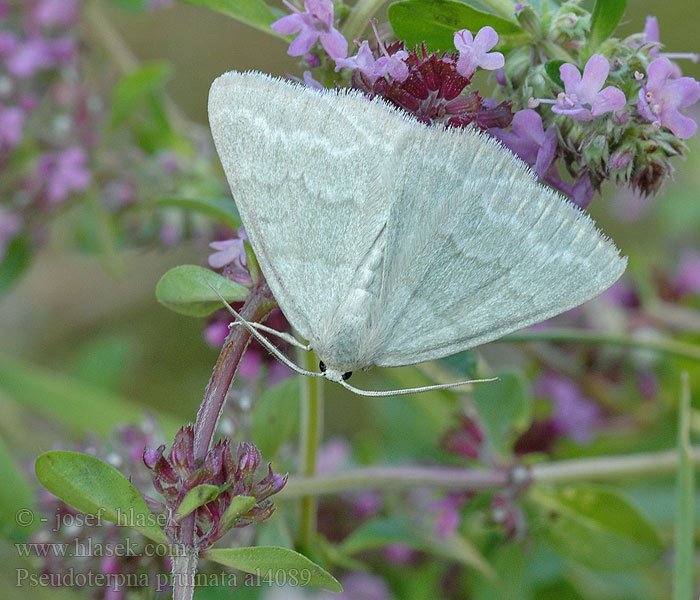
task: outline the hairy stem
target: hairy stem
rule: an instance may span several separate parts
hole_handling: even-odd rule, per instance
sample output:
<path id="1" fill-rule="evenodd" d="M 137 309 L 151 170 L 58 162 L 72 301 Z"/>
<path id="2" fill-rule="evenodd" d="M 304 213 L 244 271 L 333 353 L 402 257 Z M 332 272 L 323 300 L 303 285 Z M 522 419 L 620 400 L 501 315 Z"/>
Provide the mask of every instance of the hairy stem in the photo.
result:
<path id="1" fill-rule="evenodd" d="M 405 467 L 371 467 L 352 469 L 334 475 L 315 477 L 292 477 L 279 495 L 280 498 L 294 498 L 302 496 L 330 494 L 353 490 L 368 489 L 386 490 L 393 489 L 411 489 L 417 487 L 427 487 L 453 491 L 479 491 L 500 489 L 511 484 L 511 477 L 508 470 L 488 470 L 448 467 Z M 622 478 L 657 476 L 673 473 L 678 468 L 679 458 L 676 450 L 638 454 L 566 460 L 536 464 L 526 469 L 533 483 L 559 484 L 586 481 L 617 481 Z M 694 465 L 700 465 L 700 446 L 692 447 L 689 454 Z"/>
<path id="2" fill-rule="evenodd" d="M 618 334 L 611 334 L 593 331 L 561 328 L 549 328 L 538 330 L 528 330 L 508 335 L 493 342 L 502 343 L 515 343 L 544 341 L 549 342 L 566 342 L 610 345 L 649 350 L 672 356 L 689 359 L 700 362 L 700 346 L 665 338 L 643 338 L 630 335 Z"/>
<path id="3" fill-rule="evenodd" d="M 300 472 L 303 478 L 313 478 L 315 474 L 318 451 L 322 437 L 324 400 L 323 393 L 324 378 L 302 377 L 301 385 L 300 438 Z M 305 549 L 310 548 L 316 531 L 317 500 L 314 494 L 302 495 L 300 504 L 299 545 Z M 314 352 L 303 352 L 303 367 L 309 370 L 316 370 L 316 360 Z"/>
<path id="4" fill-rule="evenodd" d="M 216 426 L 223 410 L 228 391 L 250 339 L 250 333 L 243 327 L 234 327 L 229 331 L 206 389 L 203 401 L 198 412 L 194 428 L 194 453 L 196 458 L 205 457 L 213 442 Z M 195 531 L 196 525 L 194 512 L 183 519 L 177 532 L 178 548 L 172 557 L 173 591 L 173 600 L 192 600 L 194 592 L 194 584 L 198 555 Z M 243 318 L 250 321 L 262 321 L 275 305 L 266 282 L 262 279 L 252 290 L 240 312 Z"/>
<path id="5" fill-rule="evenodd" d="M 221 415 L 229 388 L 237 370 L 251 336 L 247 329 L 243 327 L 232 327 L 224 343 L 210 379 L 206 388 L 203 401 L 198 412 L 194 428 L 194 450 L 196 458 L 205 456 L 213 442 L 216 426 Z M 275 305 L 266 282 L 262 280 L 250 293 L 240 312 L 242 319 L 253 322 L 261 322 Z"/>
<path id="6" fill-rule="evenodd" d="M 171 571 L 173 582 L 173 600 L 192 600 L 195 589 L 195 579 L 198 556 L 196 550 L 180 548 L 172 557 L 172 571 Z"/>

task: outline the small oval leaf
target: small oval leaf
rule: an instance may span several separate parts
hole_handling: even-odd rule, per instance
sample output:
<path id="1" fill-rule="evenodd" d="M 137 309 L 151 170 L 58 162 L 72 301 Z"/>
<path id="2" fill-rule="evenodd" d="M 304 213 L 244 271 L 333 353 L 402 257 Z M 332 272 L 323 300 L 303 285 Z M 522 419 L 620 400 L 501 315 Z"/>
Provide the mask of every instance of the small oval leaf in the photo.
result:
<path id="1" fill-rule="evenodd" d="M 273 581 L 278 581 L 279 577 L 283 572 L 290 576 L 297 577 L 300 585 L 314 586 L 338 593 L 342 592 L 342 586 L 332 575 L 303 555 L 292 550 L 284 548 L 271 546 L 256 546 L 239 548 L 213 549 L 207 552 L 203 557 L 229 567 L 265 578 L 266 574 L 271 574 Z"/>
<path id="2" fill-rule="evenodd" d="M 656 559 L 663 549 L 656 530 L 634 505 L 617 491 L 599 486 L 571 485 L 556 489 L 532 488 L 529 495 L 530 505 L 542 525 L 543 534 L 562 555 L 597 570 L 622 570 L 648 563 Z"/>
<path id="3" fill-rule="evenodd" d="M 185 315 L 199 317 L 207 316 L 222 307 L 222 303 L 210 285 L 214 287 L 229 303 L 240 302 L 245 300 L 249 292 L 248 288 L 223 277 L 208 269 L 193 265 L 183 265 L 171 269 L 162 276 L 156 287 L 156 296 L 159 302 L 174 311 Z"/>
<path id="4" fill-rule="evenodd" d="M 499 35 L 499 48 L 518 39 L 524 39 L 528 36 L 517 23 L 502 18 L 476 9 L 456 0 L 404 0 L 390 5 L 388 12 L 389 19 L 396 36 L 406 42 L 407 46 L 411 48 L 424 42 L 430 50 L 454 51 L 454 32 L 463 29 L 468 29 L 474 33 L 486 25 L 493 27 Z"/>
<path id="5" fill-rule="evenodd" d="M 141 104 L 147 101 L 151 95 L 162 87 L 169 77 L 171 70 L 167 63 L 154 61 L 141 65 L 136 69 L 122 76 L 113 89 L 111 101 L 111 112 L 109 120 L 110 127 L 115 128 L 130 119 L 135 109 Z"/>
<path id="6" fill-rule="evenodd" d="M 31 262 L 32 257 L 30 244 L 27 236 L 19 236 L 12 239 L 7 246 L 4 259 L 0 263 L 0 297 L 10 290 L 28 268 Z"/>
<path id="7" fill-rule="evenodd" d="M 551 60 L 544 64 L 544 67 L 547 74 L 553 82 L 563 89 L 564 88 L 564 84 L 560 74 L 560 67 L 567 61 L 561 60 Z"/>
<path id="8" fill-rule="evenodd" d="M 190 514 L 198 508 L 216 499 L 220 492 L 220 487 L 209 484 L 201 484 L 191 489 L 186 495 L 180 504 L 175 515 L 175 520 L 179 521 L 186 516 Z"/>
<path id="9" fill-rule="evenodd" d="M 272 10 L 263 0 L 180 0 L 181 2 L 210 9 L 240 21 L 263 31 L 268 34 L 275 35 L 273 31 L 269 27 L 271 23 L 277 19 L 277 16 Z"/>
<path id="10" fill-rule="evenodd" d="M 612 35 L 620 22 L 626 9 L 626 0 L 596 0 L 591 19 L 591 26 L 589 39 L 582 56 L 584 60 L 593 54 L 600 45 Z"/>
<path id="11" fill-rule="evenodd" d="M 232 527 L 239 518 L 242 515 L 249 511 L 256 504 L 256 498 L 249 496 L 235 496 L 221 518 L 220 527 L 222 531 L 226 531 Z"/>
<path id="12" fill-rule="evenodd" d="M 169 544 L 167 537 L 157 523 L 159 518 L 151 512 L 139 491 L 116 469 L 107 463 L 93 456 L 71 451 L 50 451 L 39 456 L 36 461 L 35 470 L 37 478 L 44 487 L 65 502 L 84 513 L 98 515 L 102 518 L 131 528 L 154 541 L 164 544 Z"/>

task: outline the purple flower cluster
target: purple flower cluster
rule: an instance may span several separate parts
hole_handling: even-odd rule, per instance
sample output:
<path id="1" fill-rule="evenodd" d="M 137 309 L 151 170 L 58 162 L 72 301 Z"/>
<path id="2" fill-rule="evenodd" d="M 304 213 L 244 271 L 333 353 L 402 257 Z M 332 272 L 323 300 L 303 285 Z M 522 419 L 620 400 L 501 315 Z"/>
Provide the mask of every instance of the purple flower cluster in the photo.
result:
<path id="1" fill-rule="evenodd" d="M 383 44 L 373 22 L 377 44 L 356 40 L 359 49 L 355 55 L 347 58 L 347 47 L 337 26 L 331 0 L 306 1 L 304 12 L 292 7 L 294 13 L 272 24 L 275 32 L 299 34 L 287 53 L 305 57 L 306 64 L 313 68 L 325 65 L 319 54 L 310 52 L 317 40 L 335 64 L 335 71 L 351 70 L 349 85 L 371 96 L 380 96 L 428 124 L 440 123 L 456 127 L 475 126 L 488 131 L 532 167 L 541 180 L 568 196 L 578 206 L 586 209 L 605 180 L 628 186 L 647 196 L 656 193 L 672 172 L 670 159 L 684 152 L 683 140 L 693 135 L 697 127 L 693 119 L 682 112 L 700 99 L 700 85 L 695 79 L 682 76 L 679 66 L 670 59 L 686 58 L 697 62 L 697 54 L 662 54 L 656 17 L 647 17 L 644 32 L 623 41 L 609 40 L 604 53 L 592 54 L 583 64 L 579 50 L 586 47 L 588 31 L 584 11 L 566 2 L 546 21 L 525 2 L 515 11 L 525 29 L 563 48 L 561 54 L 573 57 L 558 67 L 558 80 L 544 65 L 559 56 L 546 57 L 541 47 L 525 44 L 505 55 L 492 49 L 500 42 L 497 31 L 488 25 L 474 34 L 466 29 L 454 32 L 454 45 L 458 53 L 445 51 L 428 54 L 423 46 L 410 50 L 400 41 Z M 502 98 L 500 102 L 466 90 L 477 68 L 495 71 Z M 307 70 L 303 81 L 315 87 L 322 87 Z M 513 118 L 511 106 L 522 107 Z"/>
<path id="2" fill-rule="evenodd" d="M 153 199 L 190 184 L 194 194 L 200 185 L 211 194 L 212 184 L 219 185 L 209 157 L 213 155 L 212 143 L 183 137 L 176 141 L 180 149 L 189 142 L 202 146 L 194 153 L 198 161 L 189 161 L 184 168 L 168 148 L 141 147 L 141 141 L 150 137 L 139 130 L 131 138 L 128 124 L 118 130 L 107 127 L 110 105 L 109 95 L 119 72 L 85 38 L 80 22 L 83 0 L 24 0 L 20 2 L 2 2 L 0 12 L 0 168 L 5 175 L 0 185 L 0 263 L 4 262 L 7 250 L 15 238 L 21 238 L 28 249 L 46 240 L 51 217 L 69 203 L 79 202 L 89 194 L 100 199 L 104 218 L 113 224 L 115 233 L 120 239 L 133 244 L 142 244 L 157 239 L 164 245 L 174 245 L 185 236 L 202 233 L 210 238 L 212 225 L 196 215 L 186 217 L 181 209 L 153 210 Z M 151 0 L 147 6 L 153 10 L 167 6 L 171 0 Z M 148 212 L 132 210 L 141 198 L 148 201 Z M 173 144 L 172 136 L 163 144 Z"/>
<path id="3" fill-rule="evenodd" d="M 283 34 L 298 34 L 296 38 L 289 46 L 288 51 L 289 56 L 301 56 L 307 54 L 315 43 L 319 40 L 328 56 L 335 60 L 347 57 L 348 43 L 344 36 L 334 26 L 334 9 L 332 0 L 305 0 L 304 5 L 305 10 L 301 11 L 287 1 L 283 0 L 284 4 L 291 10 L 292 14 L 281 18 L 273 23 L 271 27 L 275 32 Z"/>
<path id="4" fill-rule="evenodd" d="M 21 223 L 20 227 L 0 227 L 0 263 L 4 258 L 5 249 L 13 237 L 18 236 L 33 217 L 33 208 L 38 205 L 47 208 L 60 204 L 73 194 L 86 191 L 92 178 L 87 159 L 87 140 L 81 135 L 90 117 L 85 108 L 83 92 L 62 76 L 63 69 L 75 62 L 78 52 L 78 44 L 72 29 L 78 18 L 82 0 L 32 0 L 5 6 L 0 13 L 0 169 L 27 174 L 21 181 L 11 180 L 12 189 L 3 194 L 3 220 Z M 20 148 L 30 136 L 39 141 L 39 155 L 29 154 Z M 37 124 L 49 114 L 53 114 L 50 126 Z"/>
<path id="5" fill-rule="evenodd" d="M 381 41 L 376 25 L 372 22 L 377 42 L 372 46 L 368 40 L 355 41 L 359 48 L 355 56 L 347 57 L 347 42 L 335 27 L 333 3 L 329 0 L 306 0 L 304 13 L 288 4 L 293 13 L 272 24 L 272 29 L 279 33 L 299 33 L 288 49 L 288 54 L 295 56 L 306 55 L 306 63 L 317 67 L 320 63 L 317 54 L 309 54 L 315 42 L 319 40 L 329 58 L 335 62 L 335 71 L 351 70 L 350 86 L 365 92 L 369 97 L 380 96 L 426 123 L 444 123 L 449 126 L 464 127 L 472 124 L 483 129 L 491 127 L 507 127 L 512 117 L 509 104 L 485 101 L 475 91 L 468 95 L 463 94 L 477 68 L 492 70 L 501 68 L 505 61 L 500 52 L 489 52 L 498 41 L 498 35 L 492 27 L 484 27 L 474 36 L 467 29 L 455 32 L 454 41 L 459 54 L 449 52 L 429 54 L 424 47 L 408 50 L 402 42 L 386 45 Z M 303 80 L 307 85 L 318 88 L 323 87 L 306 70 Z"/>
<path id="6" fill-rule="evenodd" d="M 229 440 L 218 441 L 202 460 L 196 460 L 194 454 L 194 431 L 191 425 L 180 429 L 167 455 L 164 454 L 166 446 L 162 445 L 155 449 L 146 449 L 143 454 L 143 462 L 152 473 L 154 487 L 163 496 L 168 515 L 166 532 L 173 542 L 184 542 L 180 537 L 180 524 L 174 516 L 188 492 L 201 484 L 215 485 L 221 490 L 215 499 L 195 509 L 196 546 L 201 549 L 209 547 L 232 527 L 238 528 L 268 519 L 276 509 L 269 498 L 281 490 L 287 482 L 287 477 L 274 474 L 269 463 L 266 476 L 256 481 L 256 475 L 262 459 L 259 450 L 251 443 L 240 443 L 234 457 Z M 224 517 L 234 498 L 242 496 L 255 498 L 254 506 L 237 517 L 234 522 L 228 522 Z"/>

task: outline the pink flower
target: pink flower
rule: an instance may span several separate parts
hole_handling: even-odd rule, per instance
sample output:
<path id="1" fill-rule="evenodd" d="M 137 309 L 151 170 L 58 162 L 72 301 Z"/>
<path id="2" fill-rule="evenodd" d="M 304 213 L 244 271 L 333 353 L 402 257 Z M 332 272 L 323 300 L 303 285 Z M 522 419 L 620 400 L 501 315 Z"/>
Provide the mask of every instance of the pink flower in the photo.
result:
<path id="1" fill-rule="evenodd" d="M 315 89 L 321 90 L 325 89 L 321 83 L 314 79 L 312 72 L 309 70 L 303 71 L 303 78 L 301 79 L 293 75 L 287 74 L 287 77 L 300 83 L 302 83 L 308 87 Z"/>
<path id="2" fill-rule="evenodd" d="M 16 77 L 21 78 L 28 78 L 33 76 L 37 72 L 51 67 L 53 63 L 49 43 L 44 39 L 39 37 L 35 37 L 17 45 L 8 57 L 6 61 L 6 65 L 9 72 Z"/>
<path id="3" fill-rule="evenodd" d="M 76 145 L 63 151 L 47 153 L 40 159 L 37 170 L 38 176 L 45 182 L 46 198 L 50 204 L 57 204 L 63 202 L 74 192 L 82 192 L 88 188 L 92 179 L 91 174 L 87 167 L 87 155 L 84 149 Z"/>
<path id="4" fill-rule="evenodd" d="M 243 226 L 240 226 L 237 232 L 237 237 L 231 239 L 211 242 L 210 247 L 217 251 L 208 257 L 209 265 L 213 268 L 218 269 L 226 267 L 225 275 L 234 281 L 243 285 L 250 285 L 251 281 L 247 265 L 247 258 L 245 250 L 244 241 L 248 241 L 247 235 Z"/>
<path id="5" fill-rule="evenodd" d="M 63 27 L 69 26 L 77 20 L 78 14 L 82 0 L 41 0 L 36 6 L 34 10 L 34 19 L 40 25 L 46 27 L 58 26 Z"/>
<path id="6" fill-rule="evenodd" d="M 553 402 L 553 407 L 551 419 L 558 433 L 569 437 L 580 444 L 589 443 L 594 436 L 601 416 L 599 407 L 584 395 L 576 383 L 567 377 L 552 373 L 545 373 L 535 384 L 535 394 L 549 397 Z"/>
<path id="7" fill-rule="evenodd" d="M 488 70 L 501 69 L 504 65 L 504 56 L 499 52 L 487 52 L 498 43 L 498 34 L 491 26 L 484 26 L 474 38 L 468 29 L 457 31 L 454 35 L 454 44 L 460 54 L 457 64 L 457 72 L 470 79 L 478 67 Z"/>
<path id="8" fill-rule="evenodd" d="M 65 37 L 53 39 L 47 39 L 35 36 L 21 42 L 9 36 L 4 36 L 0 43 L 0 55 L 4 55 L 7 69 L 11 75 L 23 79 L 31 77 L 43 70 L 51 69 L 62 64 L 68 64 L 73 60 L 75 53 L 75 42 L 71 38 Z"/>
<path id="9" fill-rule="evenodd" d="M 700 295 L 700 252 L 693 251 L 684 253 L 679 264 L 675 278 L 675 286 L 677 293 L 682 295 L 691 294 Z"/>
<path id="10" fill-rule="evenodd" d="M 24 111 L 19 108 L 14 106 L 5 108 L 0 105 L 0 150 L 7 148 L 12 148 L 18 145 L 22 141 L 23 135 L 23 131 L 26 118 Z"/>
<path id="11" fill-rule="evenodd" d="M 283 0 L 286 6 L 292 10 L 293 14 L 285 16 L 271 24 L 273 31 L 283 34 L 289 34 L 300 33 L 289 46 L 287 54 L 291 56 L 301 56 L 307 53 L 318 40 L 331 58 L 335 60 L 345 58 L 347 54 L 348 44 L 346 39 L 334 26 L 334 8 L 331 0 L 305 0 L 304 5 L 305 11 L 301 12 L 294 6 Z"/>
<path id="12" fill-rule="evenodd" d="M 673 80 L 673 65 L 669 59 L 662 57 L 651 62 L 647 68 L 648 79 L 639 91 L 638 110 L 641 115 L 656 127 L 665 126 L 677 137 L 681 139 L 686 139 L 694 135 L 698 126 L 694 120 L 681 114 L 680 110 L 689 107 L 700 99 L 700 83 L 691 77 L 681 77 Z"/>
<path id="13" fill-rule="evenodd" d="M 229 332 L 229 319 L 225 320 L 217 319 L 208 324 L 205 328 L 204 335 L 205 342 L 210 346 L 214 348 L 220 348 L 223 344 Z M 248 352 L 243 357 L 247 356 Z"/>
<path id="14" fill-rule="evenodd" d="M 433 503 L 429 508 L 436 511 L 436 516 L 434 526 L 437 535 L 442 539 L 447 539 L 452 538 L 459 526 L 461 521 L 461 509 L 465 504 L 468 499 L 463 493 L 449 493 L 437 502 Z"/>
<path id="15" fill-rule="evenodd" d="M 322 90 L 325 87 L 321 83 L 314 79 L 312 72 L 308 70 L 303 72 L 303 82 L 309 87 Z"/>
<path id="16" fill-rule="evenodd" d="M 647 16 L 644 29 L 644 42 L 660 43 L 660 37 L 658 21 L 655 16 Z M 654 59 L 663 56 L 669 58 L 687 59 L 697 63 L 700 58 L 697 53 L 661 53 L 659 47 L 651 47 L 648 52 L 649 58 Z M 672 69 L 671 77 L 674 79 L 680 78 L 682 74 L 680 67 L 675 63 L 671 61 Z"/>
<path id="17" fill-rule="evenodd" d="M 4 31 L 0 31 L 0 57 L 5 57 L 13 53 L 17 48 L 20 42 L 16 35 L 10 32 Z"/>
<path id="18" fill-rule="evenodd" d="M 584 68 L 583 77 L 576 66 L 570 63 L 563 64 L 560 68 L 560 75 L 565 87 L 565 92 L 560 93 L 552 109 L 554 113 L 566 115 L 576 120 L 588 121 L 609 111 L 621 109 L 626 103 L 625 95 L 621 90 L 613 86 L 609 86 L 601 90 L 607 78 L 609 71 L 609 64 L 606 58 L 598 54 L 594 54 L 589 60 Z"/>
<path id="19" fill-rule="evenodd" d="M 399 50 L 390 56 L 384 47 L 380 43 L 380 47 L 385 55 L 375 59 L 367 40 L 364 40 L 356 56 L 336 60 L 336 72 L 345 67 L 359 70 L 369 81 L 372 86 L 378 78 L 383 77 L 388 74 L 397 81 L 402 82 L 408 77 L 408 68 L 404 61 L 408 58 L 408 53 L 404 50 Z"/>
<path id="20" fill-rule="evenodd" d="M 539 177 L 543 177 L 553 162 L 557 145 L 556 131 L 552 128 L 545 133 L 540 115 L 535 110 L 526 109 L 517 112 L 513 118 L 510 131 L 500 128 L 490 128 L 489 133 L 513 151 L 518 157 L 531 166 Z"/>

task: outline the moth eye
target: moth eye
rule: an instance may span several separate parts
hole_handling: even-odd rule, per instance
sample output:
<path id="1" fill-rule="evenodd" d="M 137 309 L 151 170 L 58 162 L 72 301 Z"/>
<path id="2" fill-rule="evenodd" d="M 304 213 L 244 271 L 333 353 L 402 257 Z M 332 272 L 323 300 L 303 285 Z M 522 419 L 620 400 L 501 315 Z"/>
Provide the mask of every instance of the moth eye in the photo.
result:
<path id="1" fill-rule="evenodd" d="M 323 361 L 320 361 L 319 364 L 319 368 L 322 373 L 325 373 L 326 371 L 326 366 Z"/>
<path id="2" fill-rule="evenodd" d="M 342 377 L 343 380 L 346 381 L 351 377 L 352 373 L 353 372 L 347 372 L 343 374 Z"/>

